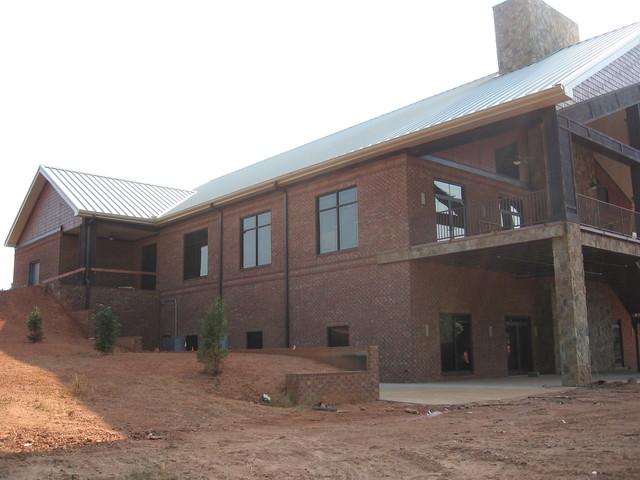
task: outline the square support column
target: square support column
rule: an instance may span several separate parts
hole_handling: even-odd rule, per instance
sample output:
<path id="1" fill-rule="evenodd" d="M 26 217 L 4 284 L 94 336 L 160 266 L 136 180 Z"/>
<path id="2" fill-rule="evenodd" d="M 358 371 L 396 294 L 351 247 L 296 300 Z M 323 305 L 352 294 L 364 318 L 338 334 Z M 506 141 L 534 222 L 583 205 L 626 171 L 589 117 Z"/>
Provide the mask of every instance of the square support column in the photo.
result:
<path id="1" fill-rule="evenodd" d="M 566 226 L 566 234 L 553 239 L 554 272 L 555 290 L 554 321 L 557 325 L 562 385 L 569 386 L 584 385 L 592 382 L 586 295 L 585 277 L 579 224 L 568 222 Z"/>

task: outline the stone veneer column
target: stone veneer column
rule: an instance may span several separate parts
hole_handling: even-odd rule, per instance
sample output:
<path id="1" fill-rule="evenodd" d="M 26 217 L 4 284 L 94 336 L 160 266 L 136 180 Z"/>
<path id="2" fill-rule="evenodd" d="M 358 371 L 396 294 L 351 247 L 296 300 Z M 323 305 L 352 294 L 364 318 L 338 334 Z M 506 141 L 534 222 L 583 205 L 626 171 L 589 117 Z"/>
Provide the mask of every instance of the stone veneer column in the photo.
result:
<path id="1" fill-rule="evenodd" d="M 557 325 L 558 340 L 562 378 L 562 384 L 566 386 L 584 385 L 591 382 L 591 367 L 585 281 L 580 228 L 578 224 L 569 222 L 566 226 L 566 231 L 565 235 L 553 239 L 553 246 L 555 289 L 555 296 L 554 321 Z"/>

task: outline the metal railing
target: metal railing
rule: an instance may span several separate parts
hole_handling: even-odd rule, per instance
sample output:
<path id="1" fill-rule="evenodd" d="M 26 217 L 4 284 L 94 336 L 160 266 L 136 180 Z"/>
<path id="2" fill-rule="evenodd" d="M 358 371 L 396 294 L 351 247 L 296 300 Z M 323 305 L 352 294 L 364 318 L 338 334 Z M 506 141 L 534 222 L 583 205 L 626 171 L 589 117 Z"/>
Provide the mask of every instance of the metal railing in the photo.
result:
<path id="1" fill-rule="evenodd" d="M 636 226 L 636 216 L 639 214 L 633 210 L 608 203 L 595 198 L 579 194 L 578 196 L 578 214 L 581 223 L 604 230 L 635 238 Z"/>
<path id="2" fill-rule="evenodd" d="M 497 198 L 481 202 L 474 202 L 462 207 L 436 212 L 436 239 L 439 241 L 520 228 L 549 221 L 548 203 L 546 190 L 540 190 L 518 196 Z"/>

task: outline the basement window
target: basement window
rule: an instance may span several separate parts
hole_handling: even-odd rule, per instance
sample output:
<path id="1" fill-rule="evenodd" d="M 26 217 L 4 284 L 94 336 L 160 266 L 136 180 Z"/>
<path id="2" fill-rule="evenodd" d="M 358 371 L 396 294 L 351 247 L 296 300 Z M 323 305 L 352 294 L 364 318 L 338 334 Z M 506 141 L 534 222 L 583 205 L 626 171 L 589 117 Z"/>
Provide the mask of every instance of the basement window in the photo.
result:
<path id="1" fill-rule="evenodd" d="M 451 314 L 440 314 L 440 330 L 441 364 L 442 372 L 448 372 L 471 371 L 472 367 L 471 322 L 470 315 Z"/>
<path id="2" fill-rule="evenodd" d="M 193 352 L 198 350 L 198 336 L 196 335 L 186 335 L 185 337 L 184 348 L 185 351 L 189 351 Z"/>
<path id="3" fill-rule="evenodd" d="M 184 235 L 184 279 L 190 279 L 208 276 L 208 231 L 205 229 Z"/>
<path id="4" fill-rule="evenodd" d="M 246 341 L 247 349 L 263 349 L 263 336 L 262 331 L 253 331 L 251 332 L 247 332 L 246 337 Z"/>
<path id="5" fill-rule="evenodd" d="M 518 150 L 516 142 L 495 150 L 495 155 L 496 173 L 501 175 L 520 180 L 520 173 L 518 157 Z"/>
<path id="6" fill-rule="evenodd" d="M 349 346 L 349 326 L 335 326 L 333 327 L 328 327 L 327 331 L 328 347 L 345 347 Z"/>

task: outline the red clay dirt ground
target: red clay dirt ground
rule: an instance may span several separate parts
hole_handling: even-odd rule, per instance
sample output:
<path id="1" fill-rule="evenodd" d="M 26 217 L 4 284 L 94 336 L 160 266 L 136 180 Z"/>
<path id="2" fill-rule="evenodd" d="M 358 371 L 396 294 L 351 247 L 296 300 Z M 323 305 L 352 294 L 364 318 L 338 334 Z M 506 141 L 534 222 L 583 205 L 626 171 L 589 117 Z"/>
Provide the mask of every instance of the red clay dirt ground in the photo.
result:
<path id="1" fill-rule="evenodd" d="M 256 354 L 231 354 L 218 383 L 200 373 L 193 354 L 125 353 L 103 356 L 91 350 L 63 309 L 37 289 L 0 294 L 0 479 L 51 479 L 296 478 L 354 478 L 466 479 L 522 477 L 529 479 L 640 478 L 640 384 L 614 385 L 501 403 L 453 407 L 436 417 L 425 416 L 428 406 L 418 407 L 419 415 L 404 412 L 405 405 L 381 402 L 341 406 L 338 413 L 313 412 L 307 408 L 280 408 L 251 403 L 264 391 L 277 396 L 286 371 L 319 371 L 330 368 L 307 360 Z M 45 315 L 45 343 L 34 345 L 26 343 L 24 321 L 33 303 L 39 303 Z"/>

